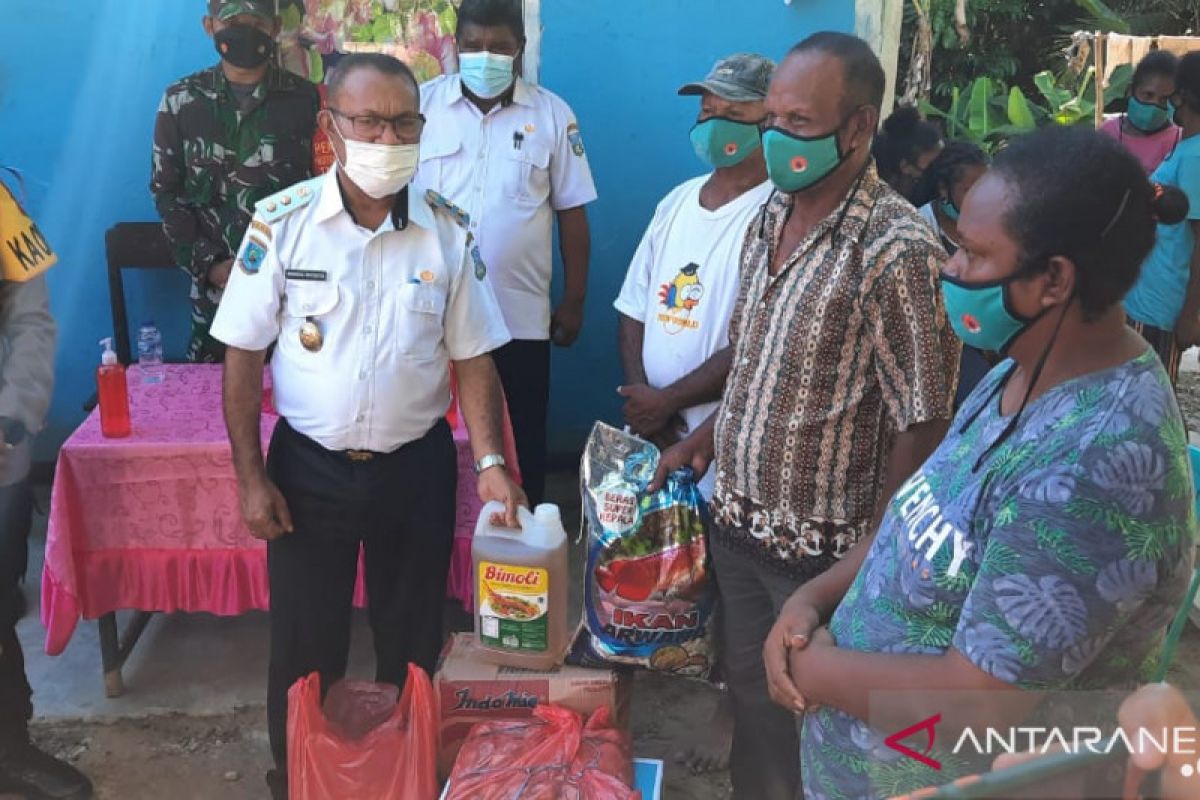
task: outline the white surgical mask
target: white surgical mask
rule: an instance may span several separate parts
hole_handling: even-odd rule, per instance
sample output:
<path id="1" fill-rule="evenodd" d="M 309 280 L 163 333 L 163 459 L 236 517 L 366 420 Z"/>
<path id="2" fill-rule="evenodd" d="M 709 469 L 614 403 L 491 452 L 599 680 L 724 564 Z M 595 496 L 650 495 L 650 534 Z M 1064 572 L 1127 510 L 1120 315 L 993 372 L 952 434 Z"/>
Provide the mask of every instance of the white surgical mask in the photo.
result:
<path id="1" fill-rule="evenodd" d="M 380 199 L 397 193 L 411 181 L 419 162 L 419 144 L 397 144 L 393 145 L 362 142 L 348 139 L 333 125 L 346 149 L 345 163 L 339 162 L 339 166 L 350 180 L 371 198 Z"/>
<path id="2" fill-rule="evenodd" d="M 514 68 L 514 57 L 484 51 L 463 53 L 459 54 L 460 77 L 464 86 L 472 92 L 476 97 L 487 100 L 493 99 L 504 93 L 513 82 Z"/>

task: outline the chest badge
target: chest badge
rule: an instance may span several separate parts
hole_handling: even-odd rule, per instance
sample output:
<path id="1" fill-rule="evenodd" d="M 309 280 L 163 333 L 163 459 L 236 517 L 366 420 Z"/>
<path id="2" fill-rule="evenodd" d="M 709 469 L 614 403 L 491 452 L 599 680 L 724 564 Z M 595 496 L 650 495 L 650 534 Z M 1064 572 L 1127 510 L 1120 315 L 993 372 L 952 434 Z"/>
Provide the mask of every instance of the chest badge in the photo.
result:
<path id="1" fill-rule="evenodd" d="M 324 341 L 322 332 L 313 317 L 307 317 L 305 322 L 301 326 L 299 332 L 299 340 L 302 346 L 306 350 L 314 353 L 318 352 L 322 349 Z"/>

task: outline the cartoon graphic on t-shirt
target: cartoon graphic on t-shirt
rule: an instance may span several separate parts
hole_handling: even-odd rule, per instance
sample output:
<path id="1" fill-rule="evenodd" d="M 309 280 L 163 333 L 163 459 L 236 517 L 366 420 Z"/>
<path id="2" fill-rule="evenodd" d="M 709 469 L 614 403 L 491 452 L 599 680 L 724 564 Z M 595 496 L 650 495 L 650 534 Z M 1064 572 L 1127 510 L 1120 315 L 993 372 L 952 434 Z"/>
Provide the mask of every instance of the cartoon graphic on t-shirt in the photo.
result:
<path id="1" fill-rule="evenodd" d="M 668 334 L 675 334 L 685 329 L 698 329 L 699 321 L 690 320 L 692 312 L 699 304 L 705 290 L 698 277 L 699 265 L 693 262 L 683 267 L 674 279 L 660 287 L 659 299 L 666 312 L 659 313 L 658 318 Z"/>

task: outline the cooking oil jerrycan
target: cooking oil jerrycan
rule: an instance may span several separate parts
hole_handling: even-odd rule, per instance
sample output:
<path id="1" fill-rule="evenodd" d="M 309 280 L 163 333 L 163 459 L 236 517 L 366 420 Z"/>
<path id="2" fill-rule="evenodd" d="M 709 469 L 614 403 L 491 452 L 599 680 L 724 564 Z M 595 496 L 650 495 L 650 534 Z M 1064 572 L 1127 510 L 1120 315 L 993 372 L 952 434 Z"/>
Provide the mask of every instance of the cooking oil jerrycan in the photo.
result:
<path id="1" fill-rule="evenodd" d="M 490 663 L 535 670 L 549 670 L 561 664 L 570 645 L 568 627 L 569 545 L 558 506 L 544 503 L 531 512 L 523 507 L 518 509 L 519 530 L 492 525 L 492 513 L 504 514 L 504 504 L 493 501 L 484 506 L 477 521 L 472 548 L 475 589 L 475 629 L 481 658 Z"/>

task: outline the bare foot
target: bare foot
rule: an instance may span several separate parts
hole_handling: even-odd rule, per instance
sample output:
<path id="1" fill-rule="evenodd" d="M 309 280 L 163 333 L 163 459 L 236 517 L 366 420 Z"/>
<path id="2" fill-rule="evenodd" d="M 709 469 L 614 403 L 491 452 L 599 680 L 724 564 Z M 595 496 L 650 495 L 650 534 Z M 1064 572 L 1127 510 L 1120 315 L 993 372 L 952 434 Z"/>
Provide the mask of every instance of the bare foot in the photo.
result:
<path id="1" fill-rule="evenodd" d="M 734 724 L 733 706 L 730 694 L 727 690 L 722 692 L 709 724 L 689 734 L 682 742 L 683 749 L 675 754 L 676 762 L 686 766 L 695 774 L 723 771 L 729 768 L 731 747 Z"/>

